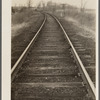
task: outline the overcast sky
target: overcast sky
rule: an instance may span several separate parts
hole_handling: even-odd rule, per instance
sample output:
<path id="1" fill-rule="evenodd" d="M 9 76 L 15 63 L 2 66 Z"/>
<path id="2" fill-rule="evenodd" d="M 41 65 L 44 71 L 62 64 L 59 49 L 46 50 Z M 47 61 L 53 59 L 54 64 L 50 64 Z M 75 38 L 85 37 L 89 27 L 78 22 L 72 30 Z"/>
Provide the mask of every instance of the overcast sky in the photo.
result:
<path id="1" fill-rule="evenodd" d="M 58 3 L 65 3 L 79 7 L 80 7 L 81 1 L 82 0 L 32 0 L 33 4 L 33 6 L 35 6 L 41 1 L 47 2 L 48 1 L 52 1 Z M 86 3 L 86 8 L 95 9 L 96 7 L 96 1 L 98 0 L 84 0 L 88 3 Z M 14 6 L 17 5 L 15 6 L 20 5 L 26 5 L 28 1 L 29 0 L 12 0 L 12 5 Z"/>

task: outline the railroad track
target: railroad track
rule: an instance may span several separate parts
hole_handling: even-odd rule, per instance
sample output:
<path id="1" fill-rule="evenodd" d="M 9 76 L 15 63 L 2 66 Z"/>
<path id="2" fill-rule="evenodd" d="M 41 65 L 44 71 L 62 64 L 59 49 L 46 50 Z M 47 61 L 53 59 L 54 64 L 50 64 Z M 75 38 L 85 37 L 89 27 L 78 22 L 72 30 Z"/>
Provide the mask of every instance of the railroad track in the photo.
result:
<path id="1" fill-rule="evenodd" d="M 11 90 L 12 96 L 12 100 L 95 100 L 96 95 L 95 92 L 95 87 L 88 74 L 74 47 L 64 29 L 56 17 L 54 17 L 48 14 L 46 14 L 43 22 L 40 28 L 27 47 L 23 53 L 15 64 L 12 68 L 11 72 L 12 86 Z"/>

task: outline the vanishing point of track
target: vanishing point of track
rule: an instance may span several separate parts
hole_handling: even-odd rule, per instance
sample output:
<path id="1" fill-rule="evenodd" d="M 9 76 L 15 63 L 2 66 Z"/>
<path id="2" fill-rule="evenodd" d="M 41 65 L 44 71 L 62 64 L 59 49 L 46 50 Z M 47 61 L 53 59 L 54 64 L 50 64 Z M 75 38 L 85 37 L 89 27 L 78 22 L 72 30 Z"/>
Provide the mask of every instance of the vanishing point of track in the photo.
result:
<path id="1" fill-rule="evenodd" d="M 65 31 L 63 27 L 57 18 L 48 14 L 45 14 L 45 17 L 43 22 L 41 26 L 29 44 L 20 57 L 12 68 L 11 72 L 12 90 L 11 88 L 12 96 L 12 100 L 91 100 L 95 99 L 95 87 L 85 68 L 76 51 L 68 36 Z"/>

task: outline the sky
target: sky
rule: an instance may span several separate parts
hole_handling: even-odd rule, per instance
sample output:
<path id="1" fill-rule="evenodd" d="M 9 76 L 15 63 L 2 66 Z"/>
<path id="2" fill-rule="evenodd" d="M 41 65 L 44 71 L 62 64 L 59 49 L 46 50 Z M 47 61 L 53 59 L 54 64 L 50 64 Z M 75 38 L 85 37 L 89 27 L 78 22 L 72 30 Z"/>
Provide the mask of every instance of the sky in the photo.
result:
<path id="1" fill-rule="evenodd" d="M 67 4 L 65 3 L 72 5 L 79 7 L 80 7 L 81 3 L 81 0 L 32 0 L 33 7 L 34 6 L 39 5 L 37 4 L 41 1 L 42 1 L 46 2 L 51 1 L 58 3 L 64 4 L 62 3 Z M 97 8 L 96 7 L 96 1 L 98 0 L 85 0 L 86 2 L 86 8 L 93 9 Z M 28 1 L 29 0 L 12 0 L 12 6 L 16 6 L 15 5 L 17 6 L 20 5 L 26 5 Z"/>

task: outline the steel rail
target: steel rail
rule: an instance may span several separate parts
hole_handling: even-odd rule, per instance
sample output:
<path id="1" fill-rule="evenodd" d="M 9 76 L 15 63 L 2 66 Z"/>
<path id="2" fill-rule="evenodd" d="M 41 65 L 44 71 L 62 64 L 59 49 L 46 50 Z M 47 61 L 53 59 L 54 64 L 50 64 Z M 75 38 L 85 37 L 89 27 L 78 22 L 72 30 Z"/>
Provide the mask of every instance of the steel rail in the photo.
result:
<path id="1" fill-rule="evenodd" d="M 50 15 L 55 19 L 60 26 L 64 33 L 71 47 L 71 50 L 73 54 L 77 64 L 78 64 L 80 72 L 81 72 L 83 80 L 84 80 L 85 84 L 86 84 L 91 96 L 94 98 L 92 99 L 96 99 L 96 89 L 90 77 L 83 64 L 81 60 L 74 47 L 66 32 L 59 20 L 54 16 L 50 14 L 48 15 Z"/>
<path id="2" fill-rule="evenodd" d="M 44 25 L 46 21 L 46 15 L 44 14 L 45 17 L 40 27 L 31 41 L 21 55 L 14 65 L 11 70 L 11 81 L 13 81 L 14 77 L 15 79 L 16 74 L 18 71 L 18 70 L 22 64 L 22 63 L 26 57 L 29 51 L 37 37 Z M 17 69 L 17 70 L 16 71 L 16 69 Z"/>

